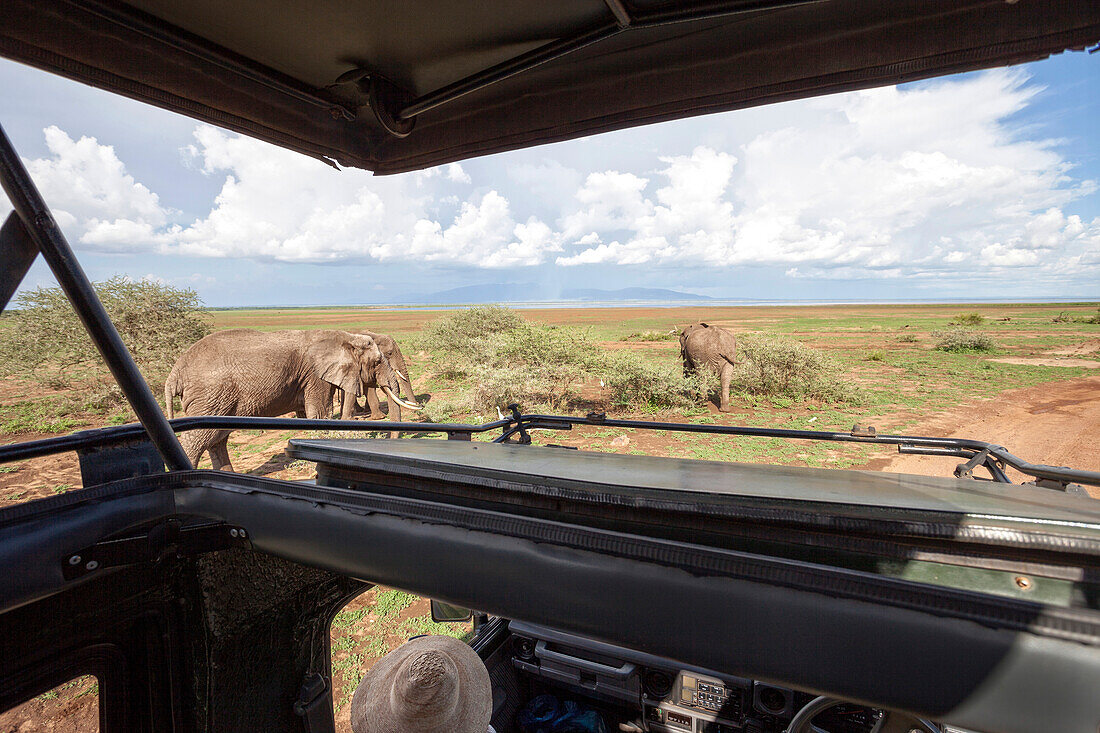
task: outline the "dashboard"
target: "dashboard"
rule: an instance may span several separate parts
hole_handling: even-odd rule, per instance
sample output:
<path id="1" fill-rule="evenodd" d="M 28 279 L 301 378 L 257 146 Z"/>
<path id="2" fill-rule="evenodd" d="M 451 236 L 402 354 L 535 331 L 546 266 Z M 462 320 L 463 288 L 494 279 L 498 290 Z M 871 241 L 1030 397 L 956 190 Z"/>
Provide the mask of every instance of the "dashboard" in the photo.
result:
<path id="1" fill-rule="evenodd" d="M 813 699 L 814 695 L 750 679 L 718 674 L 708 670 L 684 667 L 673 661 L 540 626 L 513 621 L 509 624 L 512 666 L 520 673 L 548 684 L 563 687 L 590 700 L 635 711 L 639 714 L 631 720 L 619 723 L 619 730 L 651 731 L 658 733 L 782 733 L 799 710 Z M 817 715 L 813 725 L 830 733 L 870 733 L 883 715 L 882 711 L 843 702 Z"/>

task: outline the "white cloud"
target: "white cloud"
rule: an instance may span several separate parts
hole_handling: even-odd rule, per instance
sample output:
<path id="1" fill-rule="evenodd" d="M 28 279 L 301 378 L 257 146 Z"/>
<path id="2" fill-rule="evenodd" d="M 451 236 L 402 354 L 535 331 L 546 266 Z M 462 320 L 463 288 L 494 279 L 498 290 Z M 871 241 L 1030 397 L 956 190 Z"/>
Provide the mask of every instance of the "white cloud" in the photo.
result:
<path id="1" fill-rule="evenodd" d="M 798 263 L 797 274 L 804 277 L 880 277 L 948 271 L 960 262 L 977 260 L 985 267 L 1038 266 L 1054 270 L 1100 244 L 1100 221 L 1085 223 L 1062 208 L 1097 189 L 1093 181 L 1075 181 L 1069 176 L 1072 166 L 1057 153 L 1053 142 L 1020 137 L 1006 118 L 1024 108 L 1040 90 L 1019 71 L 995 71 L 955 81 L 932 83 L 904 90 L 892 87 L 788 104 L 790 125 L 756 134 L 733 155 L 698 146 L 691 155 L 660 159 L 665 166 L 653 175 L 664 184 L 652 194 L 647 180 L 614 171 L 592 174 L 578 196 L 580 207 L 562 218 L 561 227 L 574 248 L 555 260 L 562 265 L 601 263 L 705 264 L 715 266 Z"/>
<path id="2" fill-rule="evenodd" d="M 535 265 L 543 261 L 545 252 L 560 249 L 549 227 L 533 218 L 520 225 L 513 221 L 507 200 L 495 191 L 490 191 L 478 202 L 468 201 L 463 204 L 453 223 L 444 229 L 438 222 L 425 219 L 418 220 L 414 226 L 411 241 L 396 240 L 371 248 L 371 255 L 379 259 L 409 259 L 428 262 L 456 262 L 490 268 Z"/>
<path id="3" fill-rule="evenodd" d="M 157 229 L 164 226 L 174 212 L 161 204 L 158 196 L 128 174 L 112 146 L 100 144 L 95 138 L 85 136 L 76 141 L 56 126 L 50 126 L 43 131 L 50 158 L 23 161 L 58 223 L 69 238 L 84 244 L 84 248 L 99 251 L 126 251 L 132 248 L 131 242 L 140 241 L 145 247 L 151 244 L 150 238 Z M 9 209 L 6 205 L 0 213 L 6 214 Z"/>
<path id="4" fill-rule="evenodd" d="M 652 213 L 653 204 L 643 198 L 642 193 L 649 181 L 630 173 L 621 173 L 616 170 L 589 174 L 583 185 L 574 195 L 582 207 L 564 219 L 563 234 L 569 240 L 597 230 L 611 231 L 631 228 L 638 220 Z"/>
<path id="5" fill-rule="evenodd" d="M 507 177 L 519 188 L 518 193 L 527 195 L 533 205 L 541 206 L 556 216 L 571 210 L 573 197 L 584 181 L 584 175 L 576 169 L 563 165 L 559 160 L 544 159 L 537 163 L 520 163 L 508 165 L 506 169 Z"/>
<path id="6" fill-rule="evenodd" d="M 648 147 L 593 171 L 551 160 L 496 165 L 501 174 L 479 182 L 458 162 L 403 176 L 375 177 L 358 170 L 335 171 L 320 162 L 211 127 L 197 127 L 193 144 L 181 151 L 185 170 L 224 181 L 207 215 L 188 223 L 128 173 L 112 148 L 85 137 L 75 141 L 55 126 L 45 130 L 49 157 L 27 163 L 64 229 L 83 249 L 298 262 L 422 262 L 491 268 L 528 267 L 552 261 L 561 266 L 609 264 L 655 267 L 773 265 L 798 278 L 907 277 L 933 279 L 1026 268 L 1047 278 L 1070 272 L 1080 279 L 1100 264 L 1100 219 L 1085 221 L 1068 207 L 1098 190 L 1096 182 L 1076 179 L 1057 141 L 1039 139 L 1013 119 L 1043 91 L 1021 71 L 1001 70 L 899 89 L 892 87 L 779 105 L 766 115 L 768 122 L 733 143 L 732 130 L 684 154 L 660 157 Z"/>
<path id="7" fill-rule="evenodd" d="M 442 178 L 455 183 L 469 184 L 473 181 L 460 164 L 456 162 L 443 166 L 439 166 L 415 172 L 412 175 L 418 186 L 422 186 L 427 181 L 434 178 Z"/>
<path id="8" fill-rule="evenodd" d="M 165 232 L 163 250 L 203 256 L 227 256 L 265 258 L 291 262 L 329 262 L 361 260 L 455 263 L 489 268 L 539 264 L 556 245 L 548 227 L 535 220 L 519 225 L 512 218 L 508 201 L 495 190 L 460 202 L 454 220 L 448 225 L 428 215 L 433 201 L 458 200 L 443 195 L 439 185 L 472 183 L 469 174 L 457 163 L 405 176 L 378 178 L 360 170 L 335 171 L 316 161 L 245 138 L 202 126 L 195 133 L 205 172 L 229 174 L 209 216 L 186 227 Z"/>
<path id="9" fill-rule="evenodd" d="M 379 178 L 362 171 L 336 171 L 315 160 L 207 126 L 195 130 L 195 143 L 182 152 L 190 167 L 209 176 L 226 177 L 208 215 L 187 225 L 170 222 L 173 212 L 160 206 L 158 197 L 128 175 L 113 149 L 87 137 L 75 142 L 56 127 L 45 130 L 51 157 L 27 163 L 62 226 L 87 250 L 118 252 L 154 252 L 205 257 L 239 257 L 290 262 L 330 262 L 364 260 L 457 263 L 490 268 L 539 264 L 548 252 L 559 250 L 558 238 L 545 224 L 533 217 L 517 224 L 512 218 L 508 201 L 496 190 L 464 200 L 452 198 L 459 211 L 449 225 L 428 216 L 432 202 L 447 200 L 439 186 L 472 183 L 469 174 L 457 163 L 406 176 Z"/>

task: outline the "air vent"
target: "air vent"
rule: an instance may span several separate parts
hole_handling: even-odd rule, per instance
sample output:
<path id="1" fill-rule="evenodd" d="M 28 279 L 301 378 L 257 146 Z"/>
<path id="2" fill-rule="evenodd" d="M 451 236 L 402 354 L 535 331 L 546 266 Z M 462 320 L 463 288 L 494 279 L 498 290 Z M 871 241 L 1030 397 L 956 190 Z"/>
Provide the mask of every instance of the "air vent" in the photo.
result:
<path id="1" fill-rule="evenodd" d="M 755 686 L 755 707 L 758 711 L 776 715 L 784 715 L 790 712 L 791 702 L 790 691 L 757 682 Z"/>
<path id="2" fill-rule="evenodd" d="M 658 670 L 646 670 L 643 680 L 645 691 L 653 698 L 662 699 L 668 696 L 672 688 L 672 677 L 668 673 Z"/>
<path id="3" fill-rule="evenodd" d="M 516 636 L 513 641 L 513 647 L 515 655 L 520 658 L 526 660 L 534 659 L 535 653 L 535 644 L 533 640 L 523 637 Z"/>

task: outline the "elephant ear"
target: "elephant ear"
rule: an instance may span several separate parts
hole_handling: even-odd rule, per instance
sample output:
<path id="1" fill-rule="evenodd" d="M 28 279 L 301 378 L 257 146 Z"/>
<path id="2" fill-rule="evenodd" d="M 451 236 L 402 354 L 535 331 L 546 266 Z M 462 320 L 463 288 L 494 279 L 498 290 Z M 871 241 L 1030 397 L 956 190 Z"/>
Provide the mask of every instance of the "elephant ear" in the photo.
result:
<path id="1" fill-rule="evenodd" d="M 365 349 L 364 345 L 349 339 L 338 342 L 337 348 L 330 350 L 326 358 L 318 367 L 318 376 L 324 381 L 334 385 L 354 395 L 362 394 L 360 375 Z"/>

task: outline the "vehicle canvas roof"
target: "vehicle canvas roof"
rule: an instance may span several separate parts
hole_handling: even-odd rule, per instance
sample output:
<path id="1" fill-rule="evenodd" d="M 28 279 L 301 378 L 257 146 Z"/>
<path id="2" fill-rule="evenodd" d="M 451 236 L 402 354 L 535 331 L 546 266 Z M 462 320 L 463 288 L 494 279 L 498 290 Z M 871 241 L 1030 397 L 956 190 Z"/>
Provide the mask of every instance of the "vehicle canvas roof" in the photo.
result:
<path id="1" fill-rule="evenodd" d="M 0 55 L 342 165 L 391 173 L 647 123 L 1035 59 L 1100 41 L 1100 4 L 1090 0 L 720 0 L 685 2 L 653 0 L 583 0 L 402 3 L 359 0 L 304 3 L 291 0 L 194 0 L 185 3 L 162 0 L 6 0 L 0 25 Z"/>

